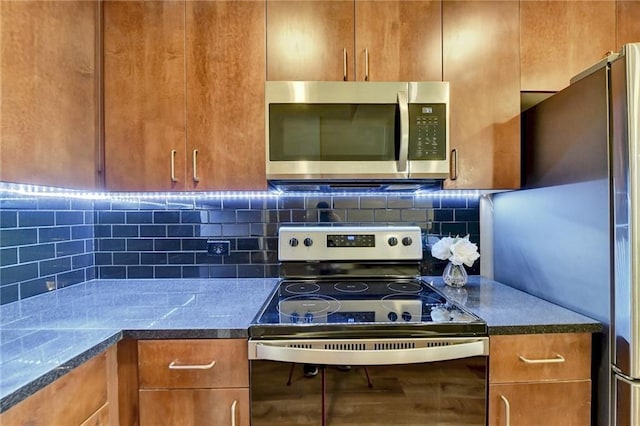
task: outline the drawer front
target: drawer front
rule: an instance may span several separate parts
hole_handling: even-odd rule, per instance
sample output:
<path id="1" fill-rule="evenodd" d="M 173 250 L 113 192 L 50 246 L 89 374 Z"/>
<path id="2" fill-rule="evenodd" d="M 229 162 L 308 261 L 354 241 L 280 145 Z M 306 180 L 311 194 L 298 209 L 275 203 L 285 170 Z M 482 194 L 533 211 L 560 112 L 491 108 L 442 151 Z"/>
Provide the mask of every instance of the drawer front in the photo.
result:
<path id="1" fill-rule="evenodd" d="M 248 375 L 247 341 L 242 339 L 210 339 L 206 340 L 162 340 L 138 341 L 139 384 L 141 389 L 148 388 L 216 388 L 247 387 L 249 382 Z"/>
<path id="2" fill-rule="evenodd" d="M 587 333 L 572 334 L 567 333 L 518 335 L 505 336 L 499 335 L 490 337 L 490 368 L 489 373 L 490 383 L 590 379 L 591 370 L 591 334 Z"/>
<path id="3" fill-rule="evenodd" d="M 557 425 L 568 426 L 591 426 L 591 380 L 581 380 L 581 381 L 503 384 L 491 385 L 489 392 L 489 426 L 515 425 L 522 426 Z"/>
<path id="4" fill-rule="evenodd" d="M 34 394 L 22 402 L 3 413 L 0 417 L 0 425 L 28 425 L 33 426 L 44 425 L 80 425 L 107 403 L 107 355 L 103 353 L 88 361 Z"/>
<path id="5" fill-rule="evenodd" d="M 171 426 L 177 425 L 188 426 L 203 426 L 218 425 L 249 426 L 249 389 L 234 388 L 232 389 L 204 389 L 144 390 L 140 390 L 140 426 L 160 426 L 164 425 Z"/>

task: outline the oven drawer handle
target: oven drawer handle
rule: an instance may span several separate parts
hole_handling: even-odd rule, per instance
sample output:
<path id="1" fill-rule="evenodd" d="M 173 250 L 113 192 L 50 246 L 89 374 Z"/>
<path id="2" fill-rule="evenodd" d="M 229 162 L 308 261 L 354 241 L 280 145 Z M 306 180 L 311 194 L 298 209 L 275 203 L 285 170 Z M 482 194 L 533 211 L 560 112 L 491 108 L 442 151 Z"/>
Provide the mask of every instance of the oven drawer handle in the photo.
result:
<path id="1" fill-rule="evenodd" d="M 215 365 L 216 361 L 214 360 L 207 364 L 178 364 L 176 359 L 168 365 L 168 369 L 175 370 L 204 370 L 211 369 Z"/>
<path id="2" fill-rule="evenodd" d="M 561 355 L 560 354 L 556 354 L 554 358 L 536 359 L 531 359 L 524 357 L 526 356 L 519 355 L 519 359 L 523 362 L 529 364 L 540 364 L 557 363 L 561 363 L 565 362 L 565 358 Z"/>
<path id="3" fill-rule="evenodd" d="M 266 342 L 256 343 L 256 358 L 262 360 L 330 365 L 385 365 L 421 363 L 466 358 L 476 356 L 484 356 L 488 354 L 488 347 L 486 339 L 477 341 L 451 345 L 420 348 L 382 350 L 347 350 L 317 349 L 280 346 L 276 343 L 270 344 Z"/>

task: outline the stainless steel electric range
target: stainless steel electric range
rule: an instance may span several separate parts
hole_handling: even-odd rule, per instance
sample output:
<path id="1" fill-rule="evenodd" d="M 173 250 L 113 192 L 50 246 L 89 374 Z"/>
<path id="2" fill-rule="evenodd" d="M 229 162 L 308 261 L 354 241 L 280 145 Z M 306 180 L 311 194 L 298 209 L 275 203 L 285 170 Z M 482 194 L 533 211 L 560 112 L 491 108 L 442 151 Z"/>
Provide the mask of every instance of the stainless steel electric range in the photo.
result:
<path id="1" fill-rule="evenodd" d="M 251 425 L 295 424 L 300 425 L 406 425 L 455 424 L 484 425 L 486 416 L 488 339 L 486 323 L 462 307 L 448 300 L 443 294 L 420 278 L 418 272 L 422 257 L 421 230 L 417 227 L 281 227 L 279 233 L 279 255 L 282 279 L 249 328 L 249 356 L 251 367 Z"/>

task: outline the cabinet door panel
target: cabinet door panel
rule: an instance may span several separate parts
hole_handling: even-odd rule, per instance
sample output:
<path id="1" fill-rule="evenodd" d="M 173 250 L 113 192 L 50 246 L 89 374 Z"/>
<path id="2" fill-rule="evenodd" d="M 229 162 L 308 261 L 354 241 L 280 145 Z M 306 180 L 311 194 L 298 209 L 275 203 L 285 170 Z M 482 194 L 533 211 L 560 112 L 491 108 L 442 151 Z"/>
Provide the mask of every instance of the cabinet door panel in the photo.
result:
<path id="1" fill-rule="evenodd" d="M 445 180 L 445 187 L 453 189 L 485 188 L 500 189 L 518 188 L 520 184 L 520 118 L 519 35 L 519 3 L 515 1 L 446 1 L 442 3 L 443 13 L 443 79 L 450 82 L 450 135 L 451 147 L 457 151 L 457 180 Z"/>
<path id="2" fill-rule="evenodd" d="M 524 1 L 520 3 L 521 31 L 521 91 L 558 91 L 569 85 L 570 78 L 592 65 L 604 57 L 605 53 L 615 48 L 615 1 Z"/>
<path id="3" fill-rule="evenodd" d="M 303 80 L 332 81 L 343 80 L 343 49 L 347 49 L 347 80 L 353 80 L 354 64 L 354 0 L 312 1 L 275 1 L 268 0 L 267 7 L 267 80 Z"/>
<path id="4" fill-rule="evenodd" d="M 111 190 L 185 190 L 185 73 L 184 56 L 184 2 L 125 1 L 105 1 L 104 6 L 104 22 L 105 150 L 105 171 L 106 187 Z M 171 179 L 172 150 L 176 151 L 174 157 L 175 183 Z"/>
<path id="5" fill-rule="evenodd" d="M 356 0 L 355 6 L 356 80 L 365 80 L 365 49 L 368 49 L 369 63 L 369 81 L 442 81 L 441 4 L 440 0 L 401 1 L 397 0 L 384 1 Z"/>
<path id="6" fill-rule="evenodd" d="M 32 426 L 61 425 L 79 425 L 91 417 L 104 406 L 108 404 L 108 375 L 114 372 L 108 365 L 116 358 L 115 349 L 109 349 L 108 352 L 96 356 L 37 392 L 23 401 L 3 413 L 0 417 L 0 425 L 28 425 Z"/>
<path id="7" fill-rule="evenodd" d="M 189 426 L 229 425 L 246 426 L 250 425 L 249 414 L 249 389 L 235 388 L 233 389 L 202 389 L 168 390 L 140 390 L 140 426 L 147 426 L 176 425 Z M 235 419 L 231 419 L 234 412 Z"/>
<path id="8" fill-rule="evenodd" d="M 188 187 L 199 190 L 257 190 L 266 188 L 264 136 L 265 22 L 264 1 L 236 2 L 187 1 L 186 5 L 187 85 L 187 125 Z M 194 150 L 198 150 L 195 175 L 193 157 Z"/>
<path id="9" fill-rule="evenodd" d="M 509 412 L 510 424 L 521 426 L 553 425 L 572 426 L 590 426 L 591 408 L 591 380 L 542 383 L 506 384 L 490 385 L 489 396 L 489 425 L 501 426 L 506 424 L 507 409 Z"/>
<path id="10" fill-rule="evenodd" d="M 617 17 L 616 21 L 617 25 L 617 44 L 616 51 L 620 50 L 623 44 L 634 42 L 640 42 L 640 1 L 636 0 L 631 1 L 623 0 L 616 1 Z"/>
<path id="11" fill-rule="evenodd" d="M 1 1 L 0 6 L 0 38 L 1 66 L 0 79 L 2 112 L 0 116 L 0 180 L 5 181 L 91 189 L 99 186 L 96 164 L 97 142 L 97 103 L 96 44 L 98 3 L 82 1 L 46 2 L 23 1 Z"/>

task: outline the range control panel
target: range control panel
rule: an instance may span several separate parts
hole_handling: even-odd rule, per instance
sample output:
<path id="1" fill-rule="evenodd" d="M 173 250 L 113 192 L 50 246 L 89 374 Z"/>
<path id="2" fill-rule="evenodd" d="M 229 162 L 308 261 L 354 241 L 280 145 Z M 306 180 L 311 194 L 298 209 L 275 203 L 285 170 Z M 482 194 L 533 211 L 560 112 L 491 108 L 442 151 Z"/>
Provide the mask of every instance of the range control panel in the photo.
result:
<path id="1" fill-rule="evenodd" d="M 338 260 L 349 261 L 372 260 L 418 260 L 422 259 L 421 231 L 419 227 L 407 226 L 367 227 L 281 227 L 279 231 L 279 261 L 323 261 Z"/>

